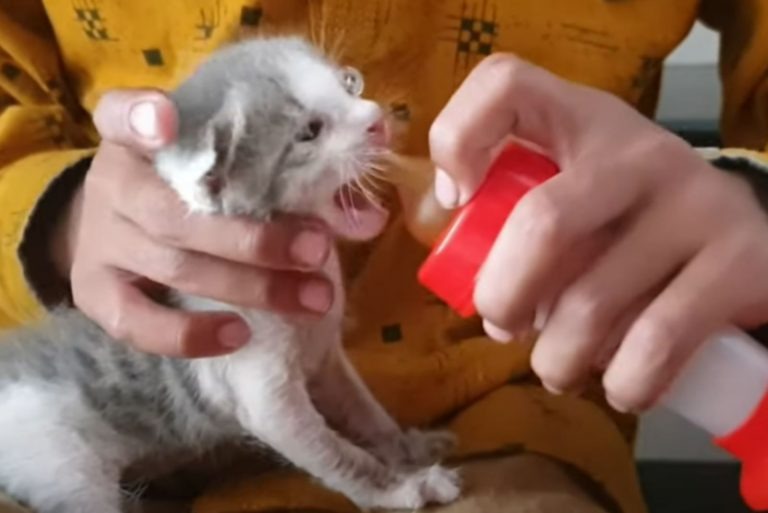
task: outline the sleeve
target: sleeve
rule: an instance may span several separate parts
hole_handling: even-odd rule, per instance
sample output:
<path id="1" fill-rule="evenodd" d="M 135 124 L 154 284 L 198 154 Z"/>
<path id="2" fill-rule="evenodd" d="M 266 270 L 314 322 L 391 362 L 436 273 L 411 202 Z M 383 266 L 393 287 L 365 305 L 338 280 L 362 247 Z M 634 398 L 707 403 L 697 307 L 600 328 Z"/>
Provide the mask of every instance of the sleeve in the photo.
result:
<path id="1" fill-rule="evenodd" d="M 721 130 L 722 148 L 702 150 L 705 157 L 716 167 L 726 172 L 741 176 L 749 182 L 762 206 L 768 212 L 768 5 L 762 0 L 703 0 L 700 15 L 703 22 L 720 33 L 720 73 L 723 90 L 723 98 L 721 116 Z M 768 345 L 768 324 L 752 331 L 752 336 Z"/>
<path id="2" fill-rule="evenodd" d="M 738 172 L 749 179 L 756 175 L 753 183 L 760 196 L 768 194 L 768 182 L 764 176 L 768 168 L 768 6 L 761 0 L 703 0 L 700 15 L 701 21 L 721 34 L 719 67 L 723 90 L 723 99 L 720 124 L 723 149 L 712 155 L 714 164 L 728 171 Z"/>
<path id="3" fill-rule="evenodd" d="M 0 329 L 28 321 L 38 315 L 46 304 L 53 304 L 65 297 L 66 285 L 57 278 L 48 259 L 47 233 L 83 175 L 95 140 L 87 117 L 72 100 L 61 72 L 57 49 L 41 3 L 37 0 L 24 1 L 0 0 Z"/>

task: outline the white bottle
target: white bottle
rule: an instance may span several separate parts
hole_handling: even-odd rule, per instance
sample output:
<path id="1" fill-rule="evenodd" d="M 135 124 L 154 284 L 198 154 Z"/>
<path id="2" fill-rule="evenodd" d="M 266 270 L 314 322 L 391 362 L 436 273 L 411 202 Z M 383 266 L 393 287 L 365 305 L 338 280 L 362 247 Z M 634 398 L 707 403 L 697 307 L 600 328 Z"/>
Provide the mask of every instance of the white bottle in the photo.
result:
<path id="1" fill-rule="evenodd" d="M 742 463 L 742 476 L 741 489 L 744 500 L 754 511 L 768 511 L 768 350 L 743 332 L 732 329 L 718 334 L 712 338 L 699 349 L 661 400 L 662 405 L 680 415 L 712 435 L 715 443 L 736 457 Z"/>

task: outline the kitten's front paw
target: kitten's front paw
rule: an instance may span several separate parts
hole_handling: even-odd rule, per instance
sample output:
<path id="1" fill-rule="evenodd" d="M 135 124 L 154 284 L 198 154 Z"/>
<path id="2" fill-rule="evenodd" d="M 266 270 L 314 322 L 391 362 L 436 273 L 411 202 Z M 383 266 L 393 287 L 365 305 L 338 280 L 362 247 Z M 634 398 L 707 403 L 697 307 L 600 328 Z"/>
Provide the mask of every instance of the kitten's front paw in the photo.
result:
<path id="1" fill-rule="evenodd" d="M 421 466 L 428 465 L 439 462 L 451 452 L 456 445 L 456 437 L 450 431 L 423 431 L 412 429 L 405 432 L 398 441 L 398 448 L 401 455 L 400 463 L 410 465 Z"/>
<path id="2" fill-rule="evenodd" d="M 396 483 L 384 490 L 379 491 L 361 506 L 366 507 L 409 510 L 419 509 L 431 505 L 443 505 L 453 502 L 459 498 L 461 493 L 461 481 L 457 471 L 438 466 L 432 466 L 404 476 Z"/>

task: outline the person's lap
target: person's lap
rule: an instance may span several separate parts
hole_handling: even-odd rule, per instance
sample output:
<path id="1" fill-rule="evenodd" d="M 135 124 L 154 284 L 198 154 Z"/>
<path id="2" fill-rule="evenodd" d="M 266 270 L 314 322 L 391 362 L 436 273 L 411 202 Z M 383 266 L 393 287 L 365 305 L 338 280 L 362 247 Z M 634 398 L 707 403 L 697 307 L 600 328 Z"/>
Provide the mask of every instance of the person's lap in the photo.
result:
<path id="1" fill-rule="evenodd" d="M 609 513 L 608 509 L 600 505 L 566 468 L 553 460 L 532 454 L 521 454 L 501 458 L 481 459 L 464 463 L 461 468 L 465 484 L 465 494 L 458 502 L 430 511 L 447 513 Z M 141 509 L 141 513 L 174 513 L 189 510 L 190 504 L 181 502 L 146 501 Z M 0 513 L 28 513 L 30 512 L 0 494 Z"/>

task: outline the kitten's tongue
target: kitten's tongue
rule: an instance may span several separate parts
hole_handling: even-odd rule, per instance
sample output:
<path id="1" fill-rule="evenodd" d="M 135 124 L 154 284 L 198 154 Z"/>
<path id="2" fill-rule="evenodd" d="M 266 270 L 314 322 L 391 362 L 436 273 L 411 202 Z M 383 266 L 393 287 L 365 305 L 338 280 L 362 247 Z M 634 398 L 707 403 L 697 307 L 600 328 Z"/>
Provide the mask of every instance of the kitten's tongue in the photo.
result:
<path id="1" fill-rule="evenodd" d="M 388 221 L 388 212 L 380 206 L 376 205 L 357 189 L 349 186 L 344 186 L 334 195 L 334 206 L 332 218 L 328 220 L 331 227 L 338 236 L 354 240 L 368 240 L 380 234 Z"/>

